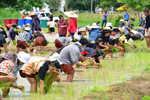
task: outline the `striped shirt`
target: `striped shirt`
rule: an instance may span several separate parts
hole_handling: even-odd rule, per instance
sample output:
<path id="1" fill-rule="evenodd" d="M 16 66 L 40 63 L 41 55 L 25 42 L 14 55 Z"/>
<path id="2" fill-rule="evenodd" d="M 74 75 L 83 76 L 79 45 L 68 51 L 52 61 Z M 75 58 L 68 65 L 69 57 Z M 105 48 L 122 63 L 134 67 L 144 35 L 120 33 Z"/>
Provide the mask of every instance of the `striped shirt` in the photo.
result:
<path id="1" fill-rule="evenodd" d="M 25 31 L 22 31 L 19 35 L 19 36 L 18 40 L 22 41 L 26 41 L 27 43 L 29 40 L 29 33 Z"/>
<path id="2" fill-rule="evenodd" d="M 64 45 L 68 45 L 70 43 L 70 39 L 67 37 L 61 37 L 57 38 L 58 42 L 59 40 L 60 42 L 64 47 Z"/>

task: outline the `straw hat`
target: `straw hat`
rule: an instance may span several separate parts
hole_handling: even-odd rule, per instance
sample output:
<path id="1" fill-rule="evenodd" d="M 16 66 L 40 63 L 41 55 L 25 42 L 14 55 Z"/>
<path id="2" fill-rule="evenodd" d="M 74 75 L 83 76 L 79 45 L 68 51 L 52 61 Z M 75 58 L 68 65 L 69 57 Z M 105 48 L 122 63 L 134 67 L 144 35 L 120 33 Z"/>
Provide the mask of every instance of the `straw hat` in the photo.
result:
<path id="1" fill-rule="evenodd" d="M 64 12 L 65 15 L 69 17 L 76 18 L 79 16 L 72 11 L 67 11 L 69 12 Z"/>
<path id="2" fill-rule="evenodd" d="M 54 53 L 53 55 L 48 58 L 52 59 L 50 60 L 53 61 L 57 60 L 61 66 L 62 63 L 60 61 L 60 55 L 58 53 Z"/>
<path id="3" fill-rule="evenodd" d="M 20 51 L 17 57 L 20 61 L 26 64 L 28 64 L 29 58 L 30 60 L 30 55 L 27 53 L 21 51 L 21 53 Z"/>
<path id="4" fill-rule="evenodd" d="M 35 15 L 34 12 L 30 12 L 30 15 L 28 16 L 34 16 Z"/>
<path id="5" fill-rule="evenodd" d="M 100 28 L 99 25 L 98 27 L 96 23 L 93 23 L 91 27 L 91 28 L 96 29 L 96 28 Z"/>
<path id="6" fill-rule="evenodd" d="M 120 22 L 124 22 L 124 20 L 122 19 L 120 19 Z"/>
<path id="7" fill-rule="evenodd" d="M 86 31 L 85 27 L 81 28 L 80 27 L 79 32 Z"/>

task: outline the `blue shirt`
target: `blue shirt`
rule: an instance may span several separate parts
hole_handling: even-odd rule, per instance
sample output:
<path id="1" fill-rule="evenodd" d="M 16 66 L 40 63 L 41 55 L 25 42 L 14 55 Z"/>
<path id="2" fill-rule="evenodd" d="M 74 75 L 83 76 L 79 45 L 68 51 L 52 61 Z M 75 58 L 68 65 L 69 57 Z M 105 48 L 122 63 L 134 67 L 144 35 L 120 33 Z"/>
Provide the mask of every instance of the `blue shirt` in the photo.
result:
<path id="1" fill-rule="evenodd" d="M 129 20 L 129 14 L 125 13 L 124 16 L 124 20 Z"/>
<path id="2" fill-rule="evenodd" d="M 100 26 L 100 24 L 97 24 L 97 26 Z"/>
<path id="3" fill-rule="evenodd" d="M 20 34 L 17 33 L 19 32 L 14 31 L 12 27 L 9 29 L 9 34 L 8 35 L 10 38 L 14 38 L 15 40 L 15 36 Z"/>
<path id="4" fill-rule="evenodd" d="M 141 14 L 141 20 L 142 22 L 145 21 L 142 17 L 143 17 L 143 14 Z"/>
<path id="5" fill-rule="evenodd" d="M 103 20 L 107 20 L 107 18 L 108 14 L 104 14 L 103 16 Z"/>
<path id="6" fill-rule="evenodd" d="M 91 30 L 89 33 L 89 40 L 87 41 L 91 42 L 94 41 L 94 43 L 96 39 L 100 33 L 99 29 L 94 29 L 96 30 Z"/>

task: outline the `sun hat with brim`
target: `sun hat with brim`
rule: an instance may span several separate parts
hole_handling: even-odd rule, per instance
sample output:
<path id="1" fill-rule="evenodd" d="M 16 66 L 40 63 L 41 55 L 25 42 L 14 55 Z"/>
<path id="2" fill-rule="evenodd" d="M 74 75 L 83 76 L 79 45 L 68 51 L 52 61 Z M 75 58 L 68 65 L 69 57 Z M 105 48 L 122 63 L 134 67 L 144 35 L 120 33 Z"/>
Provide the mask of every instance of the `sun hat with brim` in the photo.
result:
<path id="1" fill-rule="evenodd" d="M 96 25 L 98 24 L 94 23 L 93 23 L 91 27 L 92 29 L 96 29 L 101 27 Z"/>
<path id="2" fill-rule="evenodd" d="M 79 16 L 72 11 L 68 11 L 63 13 L 65 14 L 65 15 L 69 17 L 76 18 Z"/>
<path id="3" fill-rule="evenodd" d="M 60 64 L 61 66 L 62 63 L 60 61 L 60 55 L 58 53 L 54 53 L 53 55 L 49 57 L 51 61 L 53 61 L 57 60 Z"/>
<path id="4" fill-rule="evenodd" d="M 30 15 L 28 16 L 34 16 L 35 15 L 34 12 L 30 12 Z"/>
<path id="5" fill-rule="evenodd" d="M 29 31 L 31 30 L 27 27 L 25 27 L 24 29 L 25 31 Z"/>
<path id="6" fill-rule="evenodd" d="M 5 54 L 2 56 L 3 59 L 8 60 L 15 64 L 17 63 L 15 63 L 17 56 L 14 52 L 9 52 Z"/>
<path id="7" fill-rule="evenodd" d="M 118 20 L 121 22 L 124 22 L 124 20 L 122 19 Z"/>
<path id="8" fill-rule="evenodd" d="M 28 64 L 29 58 L 30 60 L 30 55 L 29 54 L 24 52 L 20 52 L 17 57 L 20 61 L 26 64 Z"/>
<path id="9" fill-rule="evenodd" d="M 13 75 L 14 64 L 10 61 L 8 60 L 4 60 L 4 61 L 0 63 L 0 72 L 10 76 L 14 76 Z"/>
<path id="10" fill-rule="evenodd" d="M 81 28 L 80 27 L 79 32 L 86 31 L 85 27 Z"/>

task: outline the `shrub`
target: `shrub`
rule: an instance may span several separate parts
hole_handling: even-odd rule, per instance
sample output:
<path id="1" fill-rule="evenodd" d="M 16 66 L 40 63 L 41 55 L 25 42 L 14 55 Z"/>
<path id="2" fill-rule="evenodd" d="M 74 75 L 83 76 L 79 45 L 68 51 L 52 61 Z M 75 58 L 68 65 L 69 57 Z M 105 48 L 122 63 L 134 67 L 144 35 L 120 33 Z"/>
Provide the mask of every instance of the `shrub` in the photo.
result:
<path id="1" fill-rule="evenodd" d="M 84 10 L 80 10 L 80 13 L 84 13 Z"/>

